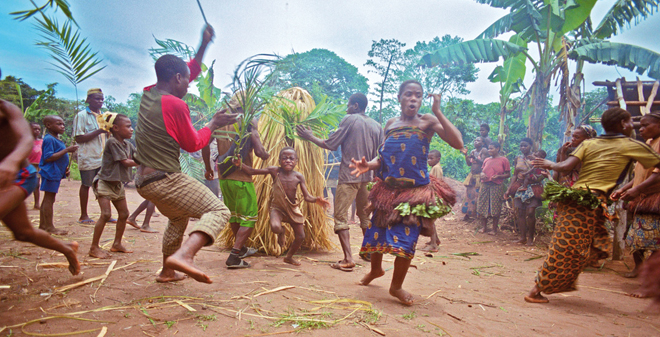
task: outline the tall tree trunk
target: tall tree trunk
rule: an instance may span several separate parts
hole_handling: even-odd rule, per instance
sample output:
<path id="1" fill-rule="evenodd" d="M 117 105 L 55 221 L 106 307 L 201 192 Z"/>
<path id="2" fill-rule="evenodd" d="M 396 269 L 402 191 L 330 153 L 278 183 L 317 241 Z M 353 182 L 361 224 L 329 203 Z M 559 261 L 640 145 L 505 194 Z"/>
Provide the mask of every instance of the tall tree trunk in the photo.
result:
<path id="1" fill-rule="evenodd" d="M 381 86 L 380 98 L 379 117 L 379 122 L 382 126 L 383 122 L 382 113 L 382 108 L 384 96 L 384 92 L 386 83 L 389 73 L 391 65 L 392 62 L 394 57 L 394 53 L 392 53 L 392 54 L 388 62 L 388 63 L 383 79 Z"/>
<path id="2" fill-rule="evenodd" d="M 506 101 L 503 103 L 501 103 L 500 118 L 498 136 L 497 135 L 498 142 L 502 145 L 503 145 L 508 135 L 509 134 L 505 134 L 505 118 L 508 111 L 507 110 L 506 105 Z"/>
<path id="3" fill-rule="evenodd" d="M 550 76 L 538 73 L 535 80 L 534 87 L 534 92 L 532 98 L 532 113 L 530 114 L 527 135 L 530 138 L 534 141 L 534 149 L 542 148 L 543 132 L 547 115 L 547 101 L 550 85 Z"/>

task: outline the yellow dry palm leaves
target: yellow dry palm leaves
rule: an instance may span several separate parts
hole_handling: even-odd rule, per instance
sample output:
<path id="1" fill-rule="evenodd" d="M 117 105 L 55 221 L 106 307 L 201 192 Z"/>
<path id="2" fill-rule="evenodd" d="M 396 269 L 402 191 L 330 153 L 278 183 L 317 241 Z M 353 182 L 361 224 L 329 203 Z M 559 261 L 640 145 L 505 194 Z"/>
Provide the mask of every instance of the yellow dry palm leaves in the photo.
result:
<path id="1" fill-rule="evenodd" d="M 285 146 L 293 146 L 298 156 L 298 163 L 295 170 L 303 174 L 310 194 L 321 198 L 325 187 L 324 170 L 323 166 L 325 155 L 324 150 L 312 143 L 298 138 L 290 139 L 286 138 L 285 122 L 280 119 L 288 117 L 296 120 L 285 121 L 291 125 L 295 125 L 306 118 L 314 109 L 316 105 L 310 94 L 302 88 L 296 87 L 281 91 L 277 96 L 285 99 L 276 99 L 265 108 L 259 120 L 258 128 L 262 143 L 271 155 L 269 159 L 265 161 L 255 157 L 254 164 L 255 168 L 264 168 L 270 166 L 279 166 L 279 153 Z M 278 256 L 289 247 L 293 240 L 293 232 L 289 226 L 285 226 L 286 232 L 286 239 L 284 247 L 279 247 L 276 235 L 271 231 L 269 211 L 271 194 L 273 181 L 270 175 L 261 175 L 253 177 L 257 194 L 258 210 L 258 219 L 253 232 L 246 245 L 264 251 L 269 255 Z M 301 205 L 301 210 L 305 218 L 305 236 L 303 247 L 313 250 L 328 250 L 334 247 L 329 238 L 332 233 L 332 229 L 324 209 L 316 204 L 309 204 L 303 201 Z M 233 244 L 234 237 L 228 225 L 223 231 L 218 239 L 219 244 L 230 248 Z M 282 106 L 286 106 L 288 112 L 296 111 L 295 115 L 283 113 Z M 302 193 L 298 188 L 297 200 L 302 200 Z"/>

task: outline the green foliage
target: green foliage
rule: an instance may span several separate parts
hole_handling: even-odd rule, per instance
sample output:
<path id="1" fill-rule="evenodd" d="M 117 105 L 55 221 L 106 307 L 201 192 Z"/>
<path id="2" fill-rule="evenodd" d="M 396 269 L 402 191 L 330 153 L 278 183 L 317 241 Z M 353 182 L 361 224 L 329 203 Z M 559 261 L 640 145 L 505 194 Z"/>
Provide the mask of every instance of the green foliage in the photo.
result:
<path id="1" fill-rule="evenodd" d="M 401 83 L 409 79 L 417 79 L 423 86 L 425 92 L 442 94 L 443 97 L 470 94 L 466 88 L 466 84 L 476 80 L 477 68 L 471 63 L 460 63 L 450 64 L 443 67 L 435 67 L 431 68 L 418 66 L 419 61 L 424 55 L 446 47 L 452 46 L 460 43 L 464 40 L 459 37 L 452 37 L 449 35 L 445 35 L 441 38 L 437 36 L 428 42 L 423 41 L 417 42 L 413 48 L 405 51 L 402 65 L 399 70 L 395 70 L 393 79 L 394 83 Z"/>
<path id="2" fill-rule="evenodd" d="M 660 53 L 659 53 L 637 46 L 606 41 L 602 41 L 582 45 L 573 50 L 569 53 L 569 57 L 574 60 L 583 60 L 592 63 L 601 63 L 609 65 L 616 65 L 636 72 L 641 75 L 648 71 L 648 76 L 656 79 L 660 79 Z"/>
<path id="3" fill-rule="evenodd" d="M 70 173 L 69 178 L 76 181 L 80 181 L 81 179 L 80 171 L 79 171 L 77 162 L 76 161 L 72 161 L 70 167 Z"/>
<path id="4" fill-rule="evenodd" d="M 82 82 L 105 68 L 100 66 L 102 59 L 97 57 L 98 52 L 93 52 L 86 39 L 81 37 L 80 32 L 75 29 L 70 21 L 66 21 L 61 27 L 57 21 L 42 14 L 42 19 L 36 19 L 35 28 L 39 31 L 41 36 L 44 40 L 36 43 L 37 45 L 47 50 L 55 62 L 51 62 L 57 72 L 62 75 L 75 87 Z"/>
<path id="5" fill-rule="evenodd" d="M 39 121 L 44 117 L 48 115 L 56 115 L 59 113 L 51 109 L 45 108 L 40 108 L 46 98 L 54 95 L 54 88 L 49 88 L 40 95 L 37 98 L 30 106 L 25 109 L 24 116 L 26 120 L 35 121 Z"/>
<path id="6" fill-rule="evenodd" d="M 61 10 L 68 19 L 77 25 L 68 4 L 67 0 L 47 0 L 45 4 L 41 6 L 37 6 L 33 1 L 32 3 L 35 7 L 34 9 L 12 12 L 9 14 L 15 16 L 15 20 L 23 21 L 29 18 L 38 13 L 41 13 L 42 15 L 50 8 L 54 8 L 54 11 Z"/>
<path id="7" fill-rule="evenodd" d="M 637 24 L 651 15 L 658 10 L 658 6 L 660 5 L 660 1 L 656 0 L 638 0 L 634 1 L 624 0 L 617 0 L 602 20 L 594 32 L 594 36 L 601 39 L 608 38 L 618 34 L 619 30 L 625 27 L 630 27 L 632 23 Z"/>
<path id="8" fill-rule="evenodd" d="M 516 93 L 521 91 L 522 83 L 525 77 L 526 69 L 525 63 L 526 61 L 526 56 L 521 53 L 520 54 L 506 58 L 501 66 L 497 66 L 493 71 L 488 78 L 492 83 L 500 83 L 501 87 L 500 92 L 500 103 L 504 105 L 506 104 L 511 94 Z M 509 40 L 509 42 L 514 43 L 522 47 L 527 48 L 527 43 L 517 35 L 513 35 Z"/>
<path id="9" fill-rule="evenodd" d="M 415 311 L 411 311 L 411 312 L 402 315 L 402 318 L 406 320 L 411 320 L 417 317 L 417 315 Z"/>
<path id="10" fill-rule="evenodd" d="M 601 205 L 601 201 L 588 189 L 575 189 L 568 187 L 566 187 L 554 181 L 549 181 L 544 188 L 543 199 L 553 202 L 568 202 L 572 201 L 576 202 L 580 205 L 595 209 Z"/>
<path id="11" fill-rule="evenodd" d="M 412 214 L 416 216 L 434 219 L 439 218 L 451 212 L 452 211 L 451 206 L 445 205 L 444 201 L 440 198 L 436 197 L 436 203 L 433 205 L 419 204 L 413 207 L 407 202 L 402 203 L 393 209 L 400 211 L 398 212 L 402 217 L 407 216 Z"/>
<path id="12" fill-rule="evenodd" d="M 204 167 L 202 163 L 196 160 L 188 153 L 182 152 L 180 154 L 179 161 L 181 169 L 181 172 L 203 183 L 205 179 L 204 176 Z"/>
<path id="13" fill-rule="evenodd" d="M 427 67 L 433 67 L 439 65 L 484 62 L 495 62 L 502 58 L 511 57 L 527 49 L 511 42 L 492 39 L 478 39 L 458 43 L 445 47 L 423 56 L 418 64 Z"/>
<path id="14" fill-rule="evenodd" d="M 367 78 L 358 73 L 358 69 L 333 52 L 325 49 L 313 49 L 304 53 L 294 53 L 287 56 L 277 62 L 269 80 L 271 85 L 278 91 L 297 86 L 307 90 L 317 102 L 321 100 L 323 95 L 328 95 L 330 102 L 338 102 L 345 101 L 354 93 L 358 92 L 367 93 L 368 89 Z"/>
<path id="15" fill-rule="evenodd" d="M 368 111 L 368 115 L 384 124 L 387 120 L 399 114 L 399 104 L 397 100 L 398 88 L 403 81 L 416 78 L 422 84 L 425 92 L 443 94 L 443 96 L 463 95 L 469 93 L 465 85 L 476 80 L 476 69 L 474 65 L 469 63 L 447 65 L 443 67 L 419 67 L 420 60 L 424 55 L 442 48 L 460 43 L 463 39 L 446 35 L 442 37 L 436 37 L 429 41 L 418 41 L 413 48 L 403 50 L 405 44 L 393 39 L 387 40 L 373 41 L 371 49 L 368 54 L 369 58 L 365 65 L 371 68 L 369 72 L 375 73 L 382 77 L 382 81 L 376 84 L 376 90 L 371 93 L 380 97 L 378 105 L 374 104 Z"/>
<path id="16" fill-rule="evenodd" d="M 298 105 L 294 102 L 279 96 L 274 98 L 280 102 L 276 109 L 272 109 L 268 112 L 272 115 L 271 117 L 274 121 L 284 126 L 285 135 L 289 144 L 295 138 L 299 138 L 296 131 L 296 127 L 300 125 L 311 128 L 314 134 L 323 138 L 328 137 L 329 131 L 336 128 L 341 120 L 345 115 L 345 104 L 330 103 L 328 97 L 324 95 L 310 114 L 305 119 L 300 120 L 301 113 L 298 108 Z"/>
<path id="17" fill-rule="evenodd" d="M 188 60 L 193 58 L 195 54 L 195 49 L 192 47 L 182 42 L 172 39 L 160 40 L 154 37 L 155 42 L 159 46 L 156 48 L 150 48 L 149 53 L 155 62 L 160 56 L 167 54 L 173 54 L 185 60 Z"/>

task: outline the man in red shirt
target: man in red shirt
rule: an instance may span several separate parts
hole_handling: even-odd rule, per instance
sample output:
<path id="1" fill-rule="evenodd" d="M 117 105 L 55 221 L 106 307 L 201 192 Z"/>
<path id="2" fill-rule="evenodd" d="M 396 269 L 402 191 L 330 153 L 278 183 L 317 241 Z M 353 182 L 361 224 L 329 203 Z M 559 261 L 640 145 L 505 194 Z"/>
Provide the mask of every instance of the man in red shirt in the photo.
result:
<path id="1" fill-rule="evenodd" d="M 189 84 L 201 71 L 200 65 L 206 48 L 214 35 L 213 28 L 207 25 L 202 35 L 202 42 L 194 59 L 187 64 L 175 55 L 164 55 L 157 60 L 155 65 L 157 84 L 145 88 L 141 101 L 136 130 L 136 141 L 137 149 L 135 160 L 140 164 L 135 181 L 138 193 L 147 200 L 152 201 L 169 220 L 163 236 L 163 268 L 156 280 L 160 282 L 180 281 L 184 276 L 174 271 L 180 271 L 200 282 L 212 283 L 211 279 L 194 265 L 193 258 L 201 248 L 212 244 L 229 219 L 230 213 L 226 206 L 204 185 L 193 178 L 181 173 L 179 158 L 180 149 L 190 152 L 195 152 L 208 145 L 213 131 L 218 128 L 236 123 L 236 114 L 227 114 L 226 109 L 217 112 L 206 126 L 198 131 L 193 127 L 188 106 L 182 99 L 187 92 Z M 194 225 L 188 239 L 182 244 L 184 234 L 190 217 L 200 218 Z"/>

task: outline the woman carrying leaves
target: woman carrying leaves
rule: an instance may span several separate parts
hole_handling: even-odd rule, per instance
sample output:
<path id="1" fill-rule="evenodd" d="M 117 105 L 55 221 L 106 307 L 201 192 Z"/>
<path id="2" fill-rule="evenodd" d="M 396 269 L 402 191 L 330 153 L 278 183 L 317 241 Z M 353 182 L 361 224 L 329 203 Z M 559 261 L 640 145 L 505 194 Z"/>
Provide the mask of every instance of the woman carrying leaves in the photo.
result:
<path id="1" fill-rule="evenodd" d="M 366 286 L 375 279 L 385 274 L 382 264 L 383 254 L 388 253 L 395 255 L 394 270 L 389 293 L 406 305 L 413 305 L 413 296 L 401 288 L 415 251 L 415 247 L 420 233 L 434 225 L 434 220 L 450 212 L 455 200 L 454 191 L 444 182 L 429 176 L 427 164 L 430 140 L 436 133 L 451 146 L 457 149 L 463 149 L 463 143 L 460 131 L 440 112 L 440 95 L 434 94 L 428 95 L 433 98 L 432 114 L 418 114 L 424 96 L 421 84 L 413 79 L 402 83 L 399 89 L 398 98 L 401 105 L 401 115 L 388 121 L 385 128 L 385 141 L 379 150 L 376 158 L 368 162 L 364 157 L 359 161 L 353 158 L 351 166 L 356 177 L 375 169 L 377 182 L 369 194 L 373 212 L 372 219 L 366 230 L 360 254 L 371 254 L 371 270 L 359 283 Z"/>
<path id="2" fill-rule="evenodd" d="M 607 257 L 611 243 L 608 236 L 599 235 L 605 230 L 604 226 L 605 220 L 609 215 L 606 204 L 608 195 L 619 182 L 622 173 L 627 171 L 634 159 L 647 168 L 660 167 L 660 155 L 647 145 L 630 138 L 633 127 L 631 116 L 628 112 L 620 108 L 610 108 L 602 114 L 601 123 L 606 133 L 598 138 L 586 140 L 575 150 L 567 160 L 559 163 L 539 159 L 533 160 L 533 166 L 567 173 L 578 164 L 582 165 L 579 177 L 571 189 L 551 182 L 546 186 L 544 196 L 558 205 L 557 210 L 558 217 L 555 223 L 552 239 L 547 257 L 537 274 L 534 286 L 524 301 L 535 303 L 547 303 L 548 299 L 540 293 L 550 294 L 576 290 L 577 278 L 594 253 L 598 253 L 600 258 Z"/>

